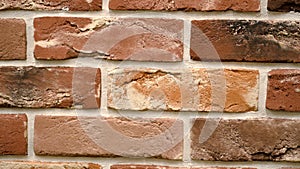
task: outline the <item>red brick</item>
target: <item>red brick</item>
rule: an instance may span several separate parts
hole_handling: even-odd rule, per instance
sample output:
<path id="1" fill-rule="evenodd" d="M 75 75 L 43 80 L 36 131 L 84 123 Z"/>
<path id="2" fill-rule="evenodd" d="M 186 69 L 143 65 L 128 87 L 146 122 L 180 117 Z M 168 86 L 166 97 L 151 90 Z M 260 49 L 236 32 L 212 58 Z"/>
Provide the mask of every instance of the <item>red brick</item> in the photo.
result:
<path id="1" fill-rule="evenodd" d="M 0 19 L 0 60 L 25 60 L 26 58 L 26 25 L 24 20 L 22 19 Z"/>
<path id="2" fill-rule="evenodd" d="M 101 169 L 102 167 L 100 165 L 91 163 L 79 163 L 61 162 L 46 162 L 28 161 L 0 161 L 0 168 L 3 169 L 8 168 L 13 169 Z"/>
<path id="3" fill-rule="evenodd" d="M 192 150 L 191 155 L 192 159 L 197 160 L 222 161 L 287 161 L 300 162 L 300 121 L 296 119 L 295 120 L 289 119 L 272 119 L 268 118 L 262 119 L 211 119 L 207 121 L 201 118 L 196 120 L 192 128 L 191 139 L 192 140 L 191 147 Z"/>
<path id="4" fill-rule="evenodd" d="M 139 165 L 129 164 L 126 164 L 122 165 L 113 165 L 109 168 L 114 169 L 256 169 L 254 168 L 237 168 L 215 167 L 207 167 L 203 168 L 195 167 L 181 167 L 165 166 L 148 165 Z"/>
<path id="5" fill-rule="evenodd" d="M 133 157 L 153 157 L 167 159 L 173 159 L 177 160 L 182 158 L 182 152 L 183 126 L 182 122 L 174 119 L 137 119 L 115 118 L 88 117 L 56 116 L 36 116 L 34 128 L 34 150 L 37 155 L 64 156 L 89 156 L 112 157 L 118 156 Z"/>
<path id="6" fill-rule="evenodd" d="M 268 0 L 268 10 L 272 11 L 283 12 L 287 12 L 291 11 L 300 12 L 300 4 L 299 0 Z"/>
<path id="7" fill-rule="evenodd" d="M 29 10 L 60 10 L 81 11 L 97 11 L 102 9 L 102 0 L 93 0 L 90 2 L 86 0 L 70 0 L 66 1 L 54 0 L 29 0 L 25 1 L 21 0 L 13 0 L 15 1 L 7 0 L 2 0 L 1 3 L 0 10 L 12 10 L 16 9 Z"/>
<path id="8" fill-rule="evenodd" d="M 1 114 L 0 117 L 0 147 L 0 155 L 26 155 L 27 153 L 27 116 L 24 114 Z"/>
<path id="9" fill-rule="evenodd" d="M 300 62 L 300 39 L 299 37 L 300 21 L 273 21 L 267 20 L 263 21 L 251 20 L 192 20 L 191 47 L 191 57 L 193 60 L 212 61 L 242 61 L 273 62 Z"/>
<path id="10" fill-rule="evenodd" d="M 258 78 L 259 74 L 256 70 L 234 69 L 236 70 L 226 69 L 199 69 L 185 69 L 173 71 L 167 71 L 151 69 L 115 69 L 108 74 L 108 81 L 109 85 L 108 92 L 108 107 L 113 109 L 122 110 L 157 110 L 180 111 L 215 111 L 236 112 L 257 111 L 258 87 Z"/>
<path id="11" fill-rule="evenodd" d="M 214 1 L 192 0 L 175 0 L 171 1 L 167 0 L 142 0 L 144 1 L 137 0 L 133 0 L 129 1 L 125 0 L 110 0 L 109 7 L 110 9 L 121 10 L 161 10 L 176 11 L 180 10 L 191 11 L 223 11 L 227 10 L 242 11 L 259 11 L 260 9 L 260 1 L 258 0 L 246 0 L 242 1 L 238 0 L 222 0 Z"/>
<path id="12" fill-rule="evenodd" d="M 100 69 L 92 68 L 82 68 L 60 67 L 33 67 L 0 67 L 0 107 L 11 107 L 34 108 L 66 108 L 82 106 L 84 108 L 98 108 L 100 105 Z"/>
<path id="13" fill-rule="evenodd" d="M 276 69 L 278 70 L 273 70 L 269 72 L 268 77 L 268 85 L 267 94 L 266 107 L 269 109 L 274 110 L 295 111 L 300 111 L 300 69 Z"/>
<path id="14" fill-rule="evenodd" d="M 80 56 L 109 59 L 110 60 L 127 60 L 150 61 L 182 61 L 183 55 L 183 20 L 153 19 L 149 18 L 147 19 L 123 18 L 118 19 L 114 18 L 109 19 L 101 18 L 96 19 L 84 18 L 56 17 L 44 17 L 42 18 L 35 18 L 34 23 L 35 31 L 34 35 L 35 39 L 35 47 L 34 54 L 36 59 L 41 59 L 54 60 L 74 58 Z"/>

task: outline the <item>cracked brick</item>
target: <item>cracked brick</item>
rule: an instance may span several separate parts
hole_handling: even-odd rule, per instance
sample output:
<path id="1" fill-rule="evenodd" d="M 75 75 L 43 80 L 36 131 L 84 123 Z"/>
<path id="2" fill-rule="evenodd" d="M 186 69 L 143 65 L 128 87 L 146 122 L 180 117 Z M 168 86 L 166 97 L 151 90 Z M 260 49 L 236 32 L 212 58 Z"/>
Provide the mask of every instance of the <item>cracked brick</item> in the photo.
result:
<path id="1" fill-rule="evenodd" d="M 38 108 L 69 108 L 73 107 L 92 108 L 98 108 L 100 105 L 100 69 L 92 68 L 82 68 L 60 67 L 0 67 L 0 107 Z"/>
<path id="2" fill-rule="evenodd" d="M 300 69 L 276 69 L 278 70 L 273 70 L 269 72 L 268 77 L 268 85 L 266 103 L 266 107 L 271 110 L 295 111 L 300 111 Z"/>
<path id="3" fill-rule="evenodd" d="M 197 160 L 220 161 L 287 161 L 300 162 L 300 125 L 299 120 L 285 119 L 273 119 L 269 118 L 261 119 L 211 119 L 208 120 L 200 118 L 195 120 L 191 133 L 191 138 L 192 142 L 191 146 L 192 150 L 191 155 L 192 159 Z"/>
<path id="4" fill-rule="evenodd" d="M 237 70 L 229 69 L 189 69 L 178 71 L 167 71 L 152 69 L 141 69 L 137 70 L 129 69 L 116 69 L 109 72 L 108 80 L 109 84 L 108 93 L 108 107 L 113 109 L 122 110 L 156 110 L 179 111 L 215 111 L 236 112 L 257 111 L 258 87 L 258 71 L 254 70 L 247 70 L 241 69 Z"/>
<path id="5" fill-rule="evenodd" d="M 238 0 L 220 0 L 216 1 L 190 0 L 171 0 L 173 1 L 167 0 L 142 0 L 144 1 L 136 0 L 130 0 L 132 1 L 124 0 L 110 0 L 109 4 L 109 8 L 115 10 L 153 10 L 158 11 L 156 10 L 179 11 L 183 10 L 186 11 L 224 11 L 228 10 L 239 11 L 250 11 L 252 12 L 256 11 L 260 11 L 260 0 L 246 0 L 242 1 Z"/>
<path id="6" fill-rule="evenodd" d="M 24 20 L 22 19 L 13 19 L 5 18 L 1 19 L 0 20 L 0 60 L 25 60 L 26 58 L 26 25 Z"/>
<path id="7" fill-rule="evenodd" d="M 0 155 L 26 155 L 27 153 L 27 116 L 24 114 L 1 114 L 0 117 L 0 134 L 1 132 L 0 139 Z"/>
<path id="8" fill-rule="evenodd" d="M 35 34 L 34 32 L 35 42 L 35 47 L 34 54 L 36 59 L 53 60 L 69 59 L 79 57 L 92 57 L 96 59 L 121 60 L 152 61 L 165 61 L 174 62 L 182 61 L 183 55 L 183 20 L 161 19 L 154 19 L 148 18 L 144 19 L 126 18 L 121 19 L 109 18 L 100 18 L 96 19 L 84 18 L 58 17 L 43 17 L 34 19 Z"/>
<path id="9" fill-rule="evenodd" d="M 251 20 L 192 20 L 191 47 L 191 57 L 193 60 L 210 61 L 235 61 L 258 62 L 300 62 L 300 21 L 291 21 Z"/>
<path id="10" fill-rule="evenodd" d="M 0 3 L 0 10 L 13 10 L 17 9 L 28 10 L 55 10 L 70 11 L 98 11 L 102 9 L 102 0 L 13 0 L 15 1 L 7 0 L 2 0 Z"/>
<path id="11" fill-rule="evenodd" d="M 284 12 L 289 12 L 291 11 L 300 12 L 300 1 L 298 0 L 268 0 L 268 7 L 267 7 L 269 11 Z"/>
<path id="12" fill-rule="evenodd" d="M 151 157 L 176 160 L 182 159 L 182 152 L 183 146 L 182 142 L 183 136 L 183 124 L 181 120 L 162 118 L 164 119 L 138 119 L 116 118 L 91 117 L 57 116 L 44 116 L 40 115 L 35 117 L 34 134 L 34 150 L 37 155 L 64 156 L 84 156 L 107 157 L 115 157 L 119 156 L 128 157 Z"/>

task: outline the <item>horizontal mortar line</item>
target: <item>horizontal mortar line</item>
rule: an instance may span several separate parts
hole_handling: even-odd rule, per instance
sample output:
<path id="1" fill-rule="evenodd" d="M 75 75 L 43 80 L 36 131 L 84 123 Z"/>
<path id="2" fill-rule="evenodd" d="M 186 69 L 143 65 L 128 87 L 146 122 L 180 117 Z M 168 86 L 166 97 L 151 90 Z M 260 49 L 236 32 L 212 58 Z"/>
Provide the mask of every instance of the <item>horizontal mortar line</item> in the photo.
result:
<path id="1" fill-rule="evenodd" d="M 56 156 L 58 157 L 46 156 L 34 156 L 35 158 L 29 161 L 53 162 L 90 162 L 99 164 L 104 166 L 118 164 L 133 164 L 150 165 L 148 164 L 154 165 L 186 167 L 192 166 L 193 167 L 250 167 L 266 168 L 279 167 L 294 167 L 299 165 L 297 163 L 289 162 L 276 162 L 276 163 L 269 161 L 259 161 L 237 162 L 233 162 L 211 161 L 194 161 L 188 162 L 159 159 L 151 158 L 130 158 L 118 157 L 114 158 L 96 157 L 62 157 Z M 4 161 L 13 160 L 25 160 L 30 158 L 28 157 L 23 157 L 17 156 L 19 157 L 9 156 L 1 156 L 0 160 L 6 160 Z"/>
<path id="2" fill-rule="evenodd" d="M 299 17 L 300 13 L 292 12 L 287 13 L 269 12 L 265 13 L 259 12 L 241 12 L 227 11 L 223 12 L 219 11 L 211 12 L 188 12 L 176 11 L 172 12 L 164 11 L 111 11 L 113 10 L 107 11 L 74 11 L 70 12 L 58 11 L 36 11 L 14 10 L 8 10 L 4 11 L 0 11 L 1 18 L 27 18 L 48 16 L 75 17 L 89 17 L 96 18 L 101 17 L 99 18 L 106 17 L 122 17 L 120 18 L 129 17 L 145 18 L 150 17 L 159 18 L 182 19 L 248 19 L 263 20 L 267 19 L 282 20 L 298 20 L 297 17 Z"/>
<path id="3" fill-rule="evenodd" d="M 109 109 L 108 112 L 101 112 L 101 110 L 67 110 L 61 109 L 63 110 L 52 109 L 54 110 L 48 109 L 19 109 L 21 110 L 15 109 L 11 109 L 5 108 L 7 109 L 0 109 L 0 114 L 24 114 L 36 116 L 34 115 L 58 116 L 73 116 L 102 117 L 117 117 L 140 118 L 166 118 L 185 119 L 190 118 L 188 119 L 201 118 L 211 118 L 234 119 L 244 119 L 267 118 L 275 118 L 296 119 L 300 119 L 300 112 L 273 112 L 267 111 L 267 114 L 264 114 L 259 111 L 257 112 L 233 113 L 223 113 L 219 112 L 215 113 L 211 112 L 173 112 L 151 111 L 123 111 L 115 112 Z"/>

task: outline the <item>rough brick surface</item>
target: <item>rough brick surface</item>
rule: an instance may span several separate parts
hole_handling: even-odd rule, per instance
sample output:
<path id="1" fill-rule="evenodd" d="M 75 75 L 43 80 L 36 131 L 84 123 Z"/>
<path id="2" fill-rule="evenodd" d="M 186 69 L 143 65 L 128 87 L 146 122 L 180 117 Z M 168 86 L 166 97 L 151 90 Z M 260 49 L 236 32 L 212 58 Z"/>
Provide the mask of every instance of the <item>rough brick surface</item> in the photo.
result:
<path id="1" fill-rule="evenodd" d="M 298 0 L 268 0 L 268 10 L 273 11 L 283 12 L 287 12 L 291 11 L 300 12 L 300 1 Z"/>
<path id="2" fill-rule="evenodd" d="M 0 125 L 1 123 L 0 130 L 0 155 L 23 155 L 27 154 L 27 119 L 26 115 L 22 114 L 17 115 L 15 114 L 1 114 L 0 117 Z"/>
<path id="3" fill-rule="evenodd" d="M 268 85 L 266 105 L 267 108 L 273 110 L 295 111 L 300 111 L 300 69 L 279 69 L 277 70 L 273 70 L 269 72 L 268 77 Z"/>
<path id="4" fill-rule="evenodd" d="M 222 161 L 250 161 L 254 160 L 277 161 L 300 161 L 300 120 L 280 119 L 258 119 L 236 120 L 238 119 L 224 120 L 212 119 L 207 124 L 205 119 L 196 119 L 191 134 L 192 143 L 191 145 L 192 151 L 191 155 L 192 159 L 199 160 Z M 212 135 L 208 135 L 214 127 L 210 124 L 217 124 L 217 128 L 213 131 Z M 209 138 L 206 140 L 203 138 Z"/>
<path id="5" fill-rule="evenodd" d="M 84 108 L 98 108 L 100 104 L 100 69 L 90 68 L 80 68 L 58 67 L 0 67 L 0 107 L 46 108 L 54 107 L 57 108 L 67 108 L 77 106 L 81 106 Z"/>
<path id="6" fill-rule="evenodd" d="M 27 10 L 64 10 L 69 11 L 67 10 L 76 11 L 92 11 L 101 10 L 102 8 L 102 0 L 89 0 L 91 1 L 84 0 L 70 0 L 66 1 L 56 0 L 25 0 L 27 1 L 19 0 L 13 0 L 15 1 L 7 0 L 2 0 L 0 3 L 0 10 L 20 9 Z"/>
<path id="7" fill-rule="evenodd" d="M 20 19 L 0 19 L 0 60 L 18 60 L 22 59 L 22 60 L 26 59 L 26 25 L 24 20 Z"/>
<path id="8" fill-rule="evenodd" d="M 183 53 L 183 21 L 179 20 L 157 19 L 136 19 L 132 18 L 122 19 L 108 19 L 100 18 L 96 19 L 82 18 L 50 17 L 44 17 L 34 19 L 35 35 L 35 47 L 34 54 L 36 59 L 67 59 L 82 56 L 108 59 L 113 60 L 127 60 L 150 61 L 182 61 Z"/>
<path id="9" fill-rule="evenodd" d="M 167 110 L 178 111 L 182 110 L 195 111 L 215 111 L 238 112 L 253 111 L 257 110 L 258 86 L 258 71 L 254 70 L 235 70 L 225 69 L 227 70 L 217 69 L 208 70 L 202 69 L 197 69 L 174 71 L 166 71 L 150 69 L 137 70 L 129 69 L 115 69 L 109 73 L 108 104 L 109 108 L 125 110 Z"/>
<path id="10" fill-rule="evenodd" d="M 58 163 L 50 162 L 43 162 L 25 161 L 0 161 L 0 169 L 100 169 L 102 168 L 100 165 L 91 163 L 66 163 L 62 162 Z"/>
<path id="11" fill-rule="evenodd" d="M 182 159 L 182 152 L 183 126 L 182 121 L 170 119 L 136 119 L 114 118 L 83 117 L 49 116 L 37 116 L 35 120 L 34 143 L 34 150 L 37 155 L 70 156 L 111 156 L 140 157 L 153 157 L 168 159 Z"/>
<path id="12" fill-rule="evenodd" d="M 192 23 L 191 48 L 191 58 L 195 60 L 211 61 L 209 60 L 218 61 L 248 61 L 271 62 L 300 62 L 300 40 L 299 36 L 300 22 L 296 21 L 277 21 L 233 20 L 194 20 Z M 217 52 L 212 52 L 214 48 Z"/>
<path id="13" fill-rule="evenodd" d="M 166 10 L 175 11 L 179 10 L 194 11 L 223 11 L 227 10 L 242 11 L 259 11 L 260 9 L 260 1 L 258 0 L 246 0 L 242 1 L 238 0 L 220 0 L 216 1 L 216 0 L 212 1 L 196 0 L 175 0 L 171 1 L 167 0 L 142 0 L 144 1 L 137 0 L 133 0 L 129 1 L 125 0 L 110 0 L 109 7 L 110 9 L 123 10 Z"/>
<path id="14" fill-rule="evenodd" d="M 253 168 L 234 168 L 218 167 L 208 167 L 204 168 L 194 167 L 180 167 L 164 166 L 148 165 L 133 165 L 127 164 L 125 165 L 113 165 L 109 168 L 112 169 L 255 169 Z"/>

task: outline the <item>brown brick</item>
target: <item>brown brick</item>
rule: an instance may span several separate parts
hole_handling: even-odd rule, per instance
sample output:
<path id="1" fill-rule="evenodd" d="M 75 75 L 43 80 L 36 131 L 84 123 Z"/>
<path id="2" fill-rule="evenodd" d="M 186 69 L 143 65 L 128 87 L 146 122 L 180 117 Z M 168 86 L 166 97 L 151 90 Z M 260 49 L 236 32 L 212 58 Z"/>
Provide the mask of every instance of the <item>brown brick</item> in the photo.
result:
<path id="1" fill-rule="evenodd" d="M 0 155 L 26 155 L 27 153 L 27 116 L 24 114 L 1 114 L 0 117 L 0 147 Z"/>
<path id="2" fill-rule="evenodd" d="M 0 60 L 25 60 L 26 58 L 26 25 L 24 20 L 22 19 L 0 19 Z"/>
<path id="3" fill-rule="evenodd" d="M 125 19 L 101 18 L 96 19 L 84 18 L 50 17 L 44 17 L 34 19 L 35 35 L 35 48 L 34 53 L 36 59 L 46 59 L 50 60 L 55 59 L 67 59 L 82 56 L 115 60 L 127 60 L 150 61 L 182 61 L 183 55 L 183 20 L 153 19 L 139 19 L 129 18 Z"/>
<path id="4" fill-rule="evenodd" d="M 291 11 L 300 12 L 300 1 L 298 0 L 268 0 L 268 10 L 272 11 L 283 12 L 287 12 Z"/>
<path id="5" fill-rule="evenodd" d="M 66 1 L 54 0 L 25 0 L 27 1 L 19 0 L 13 0 L 15 1 L 7 0 L 2 0 L 0 6 L 0 10 L 12 10 L 16 9 L 29 10 L 60 10 L 81 11 L 97 11 L 102 9 L 102 0 L 91 0 L 91 2 L 84 0 L 70 0 Z"/>
<path id="6" fill-rule="evenodd" d="M 191 58 L 195 60 L 210 61 L 246 61 L 269 62 L 300 62 L 300 39 L 299 37 L 300 21 L 268 21 L 246 20 L 192 20 L 191 51 Z M 216 52 L 213 52 L 215 48 Z"/>
<path id="7" fill-rule="evenodd" d="M 81 68 L 59 67 L 0 67 L 0 107 L 46 108 L 54 107 L 57 108 L 66 108 L 78 106 L 82 106 L 84 108 L 98 108 L 100 104 L 100 69 L 92 68 Z"/>
<path id="8" fill-rule="evenodd" d="M 274 110 L 295 111 L 300 111 L 300 69 L 276 69 L 278 70 L 273 70 L 269 72 L 268 77 L 268 87 L 267 94 L 266 107 L 269 109 Z"/>
<path id="9" fill-rule="evenodd" d="M 204 168 L 194 167 L 180 167 L 164 166 L 148 165 L 136 165 L 126 164 L 124 165 L 113 165 L 109 168 L 112 169 L 256 169 L 254 168 L 234 168 L 218 167 L 208 167 Z"/>
<path id="10" fill-rule="evenodd" d="M 166 159 L 173 159 L 177 160 L 182 158 L 183 122 L 175 119 L 137 119 L 115 118 L 88 117 L 46 116 L 36 116 L 35 122 L 34 141 L 34 150 L 37 155 L 68 156 L 90 156 L 113 157 L 117 156 L 134 157 L 154 157 Z"/>
<path id="11" fill-rule="evenodd" d="M 0 161 L 0 169 L 9 169 L 7 168 L 14 169 L 100 169 L 102 168 L 100 165 L 91 163 L 73 163 L 67 162 L 69 163 L 61 162 L 44 162 L 26 161 Z"/>
<path id="12" fill-rule="evenodd" d="M 205 119 L 200 118 L 195 120 L 192 130 L 191 136 L 192 142 L 191 146 L 192 150 L 191 157 L 195 160 L 224 161 L 270 161 L 294 161 L 292 162 L 300 161 L 300 120 L 282 119 L 243 119 L 245 120 L 237 119 L 223 119 L 219 121 L 218 119 L 211 119 L 207 124 Z M 213 125 L 218 125 L 215 129 Z M 213 127 L 213 131 L 210 131 Z"/>
<path id="13" fill-rule="evenodd" d="M 109 71 L 108 106 L 109 108 L 121 110 L 149 110 L 196 111 L 215 111 L 238 112 L 254 111 L 257 110 L 258 88 L 258 71 L 254 70 L 246 70 L 242 69 L 238 70 L 224 69 L 213 69 L 209 70 L 203 69 L 199 69 L 168 71 L 149 69 L 142 69 L 138 70 L 128 69 L 116 69 L 110 72 Z"/>
<path id="14" fill-rule="evenodd" d="M 109 7 L 110 9 L 121 10 L 161 10 L 176 11 L 180 10 L 191 11 L 223 11 L 227 10 L 242 11 L 259 11 L 260 9 L 260 1 L 258 0 L 246 0 L 242 1 L 238 0 L 222 0 L 216 1 L 210 2 L 212 1 L 194 0 L 175 0 L 171 1 L 167 0 L 142 0 L 144 1 L 137 0 L 133 0 L 129 1 L 125 0 L 110 0 Z"/>

